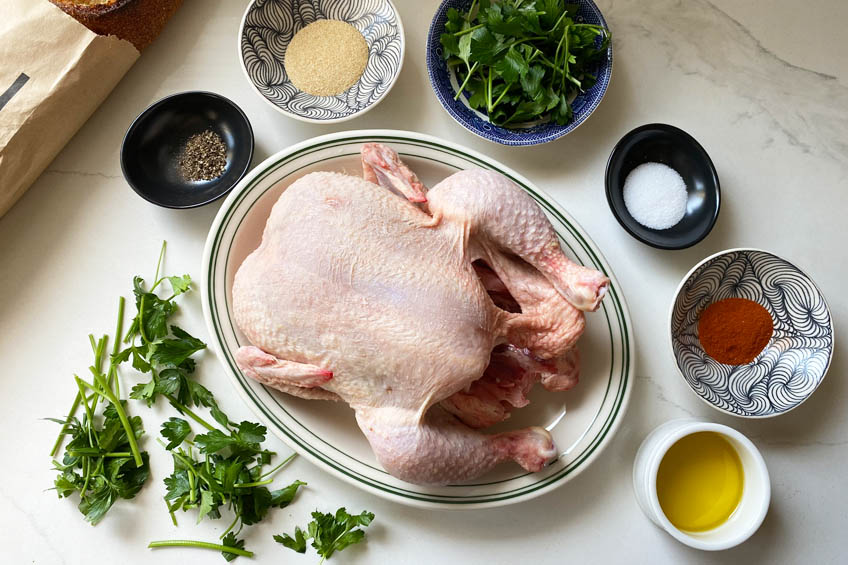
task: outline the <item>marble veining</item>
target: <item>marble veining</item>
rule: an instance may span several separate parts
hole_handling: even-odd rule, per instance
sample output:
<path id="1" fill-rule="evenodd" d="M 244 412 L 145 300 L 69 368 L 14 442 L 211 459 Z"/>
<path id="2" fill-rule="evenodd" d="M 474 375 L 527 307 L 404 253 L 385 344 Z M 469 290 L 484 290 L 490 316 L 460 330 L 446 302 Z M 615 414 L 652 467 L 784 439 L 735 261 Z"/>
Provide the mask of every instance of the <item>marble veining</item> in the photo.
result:
<path id="1" fill-rule="evenodd" d="M 808 153 L 812 151 L 825 154 L 846 172 L 848 166 L 848 88 L 836 76 L 796 66 L 778 57 L 762 45 L 747 28 L 724 11 L 706 0 L 660 0 L 649 2 L 612 2 L 606 12 L 613 13 L 614 47 L 626 49 L 631 42 L 628 36 L 632 33 L 662 45 L 669 67 L 690 75 L 698 75 L 731 91 L 736 95 L 748 100 L 761 112 L 768 116 L 773 128 L 781 132 L 788 143 Z"/>

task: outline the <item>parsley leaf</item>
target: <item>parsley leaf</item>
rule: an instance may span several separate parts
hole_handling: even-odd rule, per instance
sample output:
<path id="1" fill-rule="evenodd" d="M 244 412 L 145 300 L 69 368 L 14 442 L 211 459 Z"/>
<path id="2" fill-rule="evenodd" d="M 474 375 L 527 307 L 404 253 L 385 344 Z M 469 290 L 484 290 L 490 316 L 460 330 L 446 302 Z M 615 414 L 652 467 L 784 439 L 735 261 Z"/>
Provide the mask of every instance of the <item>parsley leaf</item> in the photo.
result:
<path id="1" fill-rule="evenodd" d="M 168 279 L 174 293 L 174 296 L 177 296 L 186 292 L 190 289 L 191 281 L 191 277 L 186 274 L 181 277 L 173 276 L 169 276 Z"/>
<path id="2" fill-rule="evenodd" d="M 270 502 L 273 507 L 284 508 L 290 504 L 294 498 L 300 486 L 306 485 L 307 483 L 297 480 L 283 489 L 276 490 L 271 492 L 271 500 Z"/>
<path id="3" fill-rule="evenodd" d="M 229 532 L 222 540 L 222 544 L 230 548 L 240 549 L 243 550 L 245 546 L 244 540 L 237 540 L 233 532 Z M 231 551 L 223 550 L 222 555 L 227 562 L 232 561 L 239 556 Z"/>
<path id="4" fill-rule="evenodd" d="M 302 554 L 306 552 L 306 539 L 303 532 L 297 525 L 295 528 L 294 537 L 289 536 L 288 534 L 274 535 L 273 538 L 276 542 L 281 544 L 290 549 Z"/>
<path id="5" fill-rule="evenodd" d="M 169 326 L 173 336 L 161 340 L 155 347 L 151 356 L 151 360 L 155 365 L 163 366 L 180 367 L 190 356 L 207 346 L 200 340 L 189 335 L 188 333 L 176 326 Z"/>
<path id="6" fill-rule="evenodd" d="M 187 421 L 180 418 L 172 417 L 167 421 L 163 423 L 161 427 L 161 435 L 170 441 L 166 446 L 166 450 L 171 450 L 181 444 L 191 432 L 191 429 Z"/>

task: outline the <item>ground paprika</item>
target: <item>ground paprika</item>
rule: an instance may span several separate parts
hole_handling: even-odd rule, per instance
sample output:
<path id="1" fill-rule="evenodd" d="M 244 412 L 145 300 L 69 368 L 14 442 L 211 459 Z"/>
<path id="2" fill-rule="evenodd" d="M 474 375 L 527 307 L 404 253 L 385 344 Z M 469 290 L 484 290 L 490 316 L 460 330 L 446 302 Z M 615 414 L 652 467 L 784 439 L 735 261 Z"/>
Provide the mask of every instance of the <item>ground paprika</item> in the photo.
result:
<path id="1" fill-rule="evenodd" d="M 742 298 L 728 298 L 711 304 L 701 313 L 698 324 L 699 340 L 705 352 L 711 357 L 721 363 L 732 365 L 746 364 L 754 360 L 768 343 L 773 333 L 773 322 L 770 314 L 764 307 L 754 301 Z"/>

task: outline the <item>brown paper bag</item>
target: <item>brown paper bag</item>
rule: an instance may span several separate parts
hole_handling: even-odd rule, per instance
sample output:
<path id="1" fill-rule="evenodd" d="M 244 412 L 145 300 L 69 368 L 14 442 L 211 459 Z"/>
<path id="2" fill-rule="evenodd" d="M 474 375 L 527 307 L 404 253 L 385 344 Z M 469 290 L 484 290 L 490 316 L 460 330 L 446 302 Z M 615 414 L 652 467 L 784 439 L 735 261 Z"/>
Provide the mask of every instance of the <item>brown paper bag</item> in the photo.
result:
<path id="1" fill-rule="evenodd" d="M 112 36 L 98 36 L 46 0 L 0 0 L 0 218 L 17 201 L 106 97 L 139 56 L 137 49 L 129 42 Z"/>

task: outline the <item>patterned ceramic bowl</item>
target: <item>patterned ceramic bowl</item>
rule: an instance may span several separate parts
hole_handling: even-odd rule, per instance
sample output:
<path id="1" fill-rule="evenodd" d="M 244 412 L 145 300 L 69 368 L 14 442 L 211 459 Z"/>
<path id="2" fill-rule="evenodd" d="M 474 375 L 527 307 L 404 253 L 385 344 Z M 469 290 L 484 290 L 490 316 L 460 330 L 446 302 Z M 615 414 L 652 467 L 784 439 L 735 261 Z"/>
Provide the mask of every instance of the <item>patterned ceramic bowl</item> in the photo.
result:
<path id="1" fill-rule="evenodd" d="M 599 105 L 609 85 L 612 69 L 612 47 L 608 47 L 606 59 L 596 69 L 597 82 L 584 93 L 576 97 L 572 102 L 573 118 L 565 127 L 551 122 L 539 123 L 526 128 L 509 129 L 491 124 L 486 115 L 470 108 L 464 95 L 454 100 L 459 85 L 453 72 L 449 70 L 443 57 L 440 37 L 444 33 L 448 9 L 468 10 L 473 0 L 444 0 L 436 12 L 429 30 L 426 47 L 426 62 L 431 85 L 438 99 L 446 111 L 460 124 L 473 133 L 487 140 L 509 146 L 525 146 L 542 144 L 563 137 L 581 125 Z M 590 0 L 573 0 L 578 7 L 575 21 L 608 27 L 598 7 Z"/>
<path id="2" fill-rule="evenodd" d="M 670 310 L 671 348 L 679 370 L 692 390 L 704 401 L 724 412 L 741 417 L 758 418 L 772 417 L 790 411 L 806 400 L 821 383 L 829 367 L 833 350 L 833 328 L 831 316 L 823 295 L 809 276 L 789 262 L 766 251 L 751 249 L 731 249 L 708 257 L 692 269 L 681 282 Z M 705 353 L 698 339 L 698 318 L 710 304 L 726 298 L 747 298 L 763 306 L 772 316 L 774 331 L 767 347 L 748 365 L 728 365 L 717 362 Z"/>
<path id="3" fill-rule="evenodd" d="M 393 86 L 401 70 L 405 47 L 404 31 L 399 14 L 390 0 L 253 0 L 249 5 L 242 20 L 238 46 L 243 69 L 252 86 L 265 100 L 282 113 L 303 121 L 317 123 L 333 123 L 347 120 L 362 114 L 375 106 Z M 284 60 L 287 47 L 292 38 L 301 28 L 319 19 L 343 20 L 355 27 L 365 38 L 369 50 L 367 66 L 357 83 L 343 93 L 335 96 L 314 96 L 301 91 L 292 84 L 285 71 Z"/>

